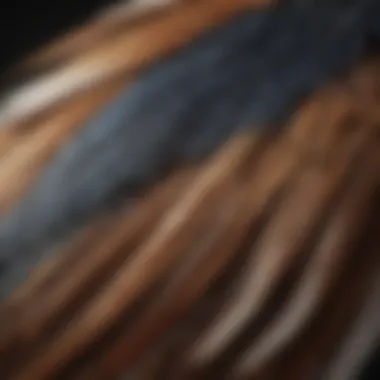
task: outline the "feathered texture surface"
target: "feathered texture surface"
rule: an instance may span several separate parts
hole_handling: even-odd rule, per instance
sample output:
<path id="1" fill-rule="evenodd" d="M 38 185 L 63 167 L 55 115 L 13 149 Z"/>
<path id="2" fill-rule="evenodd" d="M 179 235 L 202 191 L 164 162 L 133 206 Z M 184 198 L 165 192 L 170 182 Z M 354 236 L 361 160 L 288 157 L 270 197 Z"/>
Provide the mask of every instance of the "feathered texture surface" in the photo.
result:
<path id="1" fill-rule="evenodd" d="M 380 267 L 378 251 L 380 161 L 379 140 L 380 61 L 372 49 L 379 32 L 380 9 L 376 1 L 346 2 L 283 1 L 276 5 L 266 0 L 134 2 L 111 9 L 15 66 L 7 75 L 0 104 L 0 290 L 3 299 L 0 312 L 0 372 L 8 379 L 166 379 L 355 380 L 380 339 Z"/>

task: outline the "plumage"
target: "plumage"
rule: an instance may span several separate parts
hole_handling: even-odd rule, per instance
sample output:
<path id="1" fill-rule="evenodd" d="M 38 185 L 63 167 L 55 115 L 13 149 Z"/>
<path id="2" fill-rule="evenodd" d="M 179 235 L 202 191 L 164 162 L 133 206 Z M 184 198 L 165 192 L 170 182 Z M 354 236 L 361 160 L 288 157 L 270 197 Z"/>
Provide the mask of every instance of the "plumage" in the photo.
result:
<path id="1" fill-rule="evenodd" d="M 88 22 L 10 68 L 0 103 L 0 292 L 3 300 L 0 309 L 0 371 L 6 378 L 19 380 L 68 379 L 181 379 L 356 380 L 379 343 L 378 303 L 373 295 L 378 291 L 379 266 L 378 255 L 379 124 L 380 66 L 376 51 L 380 10 L 376 1 L 327 2 L 303 1 L 188 1 L 121 4 Z"/>

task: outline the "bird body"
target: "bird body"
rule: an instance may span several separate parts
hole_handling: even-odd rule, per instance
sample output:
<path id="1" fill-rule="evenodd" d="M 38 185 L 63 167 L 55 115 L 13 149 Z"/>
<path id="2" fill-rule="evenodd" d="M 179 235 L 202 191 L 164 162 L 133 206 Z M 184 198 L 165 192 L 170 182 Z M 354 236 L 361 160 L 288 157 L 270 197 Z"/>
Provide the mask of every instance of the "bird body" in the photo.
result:
<path id="1" fill-rule="evenodd" d="M 6 378 L 19 380 L 66 379 L 178 379 L 357 380 L 369 356 L 375 351 L 380 335 L 378 294 L 380 274 L 378 254 L 379 116 L 380 62 L 376 52 L 380 14 L 376 1 L 335 2 L 234 0 L 132 2 L 104 12 L 13 67 L 0 100 L 0 289 L 1 295 L 0 370 Z"/>

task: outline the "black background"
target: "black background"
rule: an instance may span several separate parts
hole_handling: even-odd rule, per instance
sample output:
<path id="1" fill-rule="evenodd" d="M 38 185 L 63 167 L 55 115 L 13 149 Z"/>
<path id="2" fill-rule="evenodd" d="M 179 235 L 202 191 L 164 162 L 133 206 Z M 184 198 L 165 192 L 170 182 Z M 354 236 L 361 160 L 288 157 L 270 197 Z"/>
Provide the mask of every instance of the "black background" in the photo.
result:
<path id="1" fill-rule="evenodd" d="M 116 1 L 96 0 L 89 2 L 77 0 L 61 2 L 57 1 L 42 2 L 34 1 L 20 1 L 14 0 L 10 2 L 4 2 L 0 9 L 0 73 L 3 73 L 11 64 L 20 59 L 26 54 L 37 47 L 50 40 L 68 28 L 84 21 L 103 6 Z"/>

